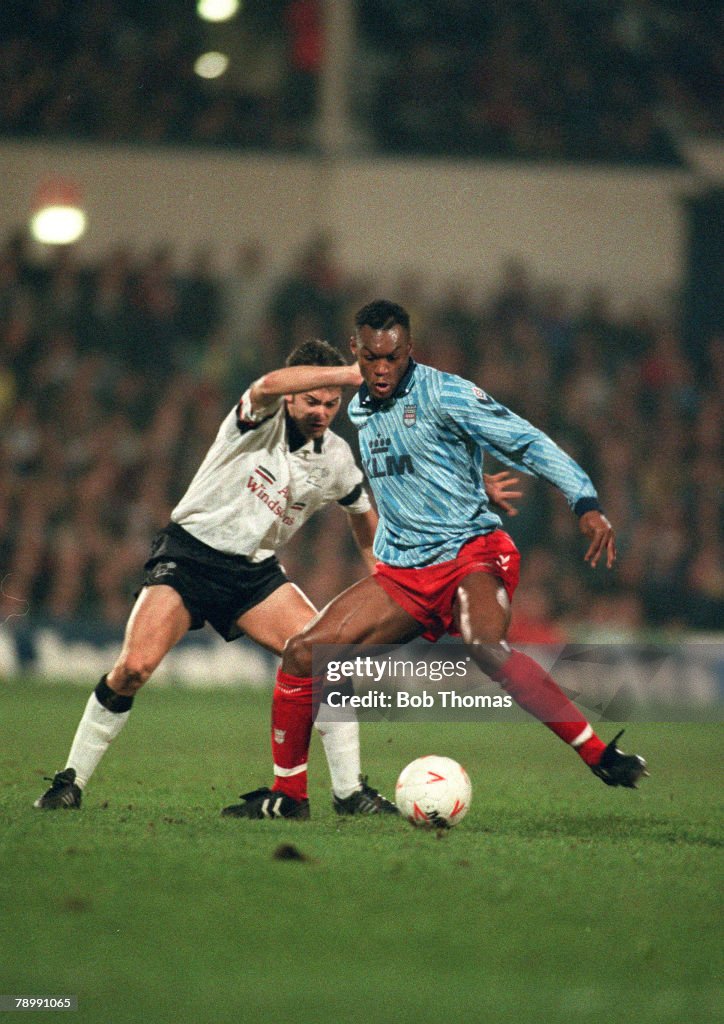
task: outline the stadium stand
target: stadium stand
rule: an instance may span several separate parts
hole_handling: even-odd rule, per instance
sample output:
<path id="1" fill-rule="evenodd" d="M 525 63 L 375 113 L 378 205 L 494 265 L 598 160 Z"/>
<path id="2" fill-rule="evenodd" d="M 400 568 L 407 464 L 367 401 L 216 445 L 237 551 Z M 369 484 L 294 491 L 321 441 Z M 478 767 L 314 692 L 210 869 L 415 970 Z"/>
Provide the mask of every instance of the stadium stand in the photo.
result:
<path id="1" fill-rule="evenodd" d="M 249 380 L 282 362 L 289 347 L 309 336 L 344 339 L 354 309 L 383 288 L 372 278 L 362 286 L 338 263 L 330 236 L 312 237 L 285 274 L 273 273 L 257 239 L 241 240 L 234 268 L 221 275 L 211 249 L 198 251 L 182 272 L 172 247 L 137 253 L 115 248 L 85 264 L 72 246 L 38 259 L 21 232 L 0 241 L 0 609 L 4 619 L 123 625 L 150 538 L 188 482 L 226 410 Z M 518 517 L 509 525 L 526 557 L 512 636 L 522 639 L 573 630 L 584 612 L 590 624 L 706 630 L 720 627 L 724 584 L 718 514 L 724 346 L 716 332 L 700 331 L 693 344 L 680 312 L 662 313 L 658 294 L 626 313 L 614 312 L 604 287 L 582 299 L 534 279 L 525 264 L 503 264 L 493 291 L 453 281 L 445 294 L 427 295 L 413 268 L 392 296 L 412 310 L 420 357 L 470 377 L 554 436 L 590 469 L 618 531 L 620 559 L 616 574 L 585 573 L 574 519 L 546 485 L 529 485 Z M 467 0 L 357 0 L 353 62 L 353 139 L 367 153 L 674 166 L 682 161 L 682 139 L 721 135 L 719 5 L 688 0 L 525 0 L 493 5 Z M 209 28 L 186 0 L 150 5 L 140 0 L 45 0 L 0 6 L 0 138 L 311 152 L 319 145 L 314 120 L 325 47 L 319 0 L 246 0 L 234 21 Z M 354 580 L 361 568 L 341 518 L 331 512 L 310 525 L 284 556 L 288 571 L 320 603 Z M 229 72 L 210 82 L 193 73 L 198 53 L 222 42 L 231 57 Z"/>
<path id="2" fill-rule="evenodd" d="M 230 405 L 253 376 L 281 363 L 290 344 L 316 334 L 341 342 L 355 306 L 367 297 L 337 263 L 330 237 L 313 238 L 287 273 L 276 279 L 265 268 L 263 251 L 253 241 L 242 247 L 232 278 L 214 272 L 212 255 L 200 252 L 190 271 L 178 272 L 171 250 L 136 255 L 112 250 L 93 264 L 81 264 L 72 247 L 58 249 L 51 260 L 37 263 L 19 235 L 4 240 L 0 252 L 0 564 L 4 565 L 2 617 L 29 611 L 35 621 L 61 622 L 78 618 L 110 626 L 124 623 L 151 536 L 186 485 Z M 418 358 L 474 378 L 495 396 L 547 430 L 590 469 L 618 531 L 620 558 L 615 574 L 586 571 L 574 520 L 559 496 L 543 483 L 527 487 L 519 516 L 508 525 L 526 556 L 516 626 L 523 639 L 574 627 L 584 613 L 589 623 L 708 630 L 721 623 L 723 588 L 721 539 L 718 520 L 724 345 L 717 337 L 695 355 L 682 344 L 675 321 L 649 308 L 614 316 L 600 290 L 578 303 L 534 280 L 524 264 L 503 264 L 495 290 L 482 297 L 455 286 L 433 300 L 403 281 L 395 297 L 409 305 L 417 325 Z M 283 557 L 288 570 L 318 603 L 330 598 L 362 571 L 342 519 L 334 510 L 310 524 Z M 265 282 L 247 293 L 266 296 L 263 305 L 243 301 L 243 281 Z"/>
<path id="3" fill-rule="evenodd" d="M 675 165 L 681 161 L 681 135 L 721 133 L 720 9 L 712 3 L 680 0 L 622 0 L 581 3 L 577 0 L 520 0 L 505 4 L 482 4 L 473 0 L 359 0 L 355 7 L 358 30 L 354 59 L 354 114 L 360 143 L 387 153 Z M 151 6 L 138 0 L 47 0 L 0 8 L 0 133 L 5 136 L 306 151 L 316 148 L 314 112 L 324 50 L 319 0 L 247 0 L 236 20 L 212 30 L 196 17 L 195 4 L 173 0 Z M 194 73 L 194 60 L 210 47 L 225 49 L 231 59 L 227 73 L 208 81 Z"/>

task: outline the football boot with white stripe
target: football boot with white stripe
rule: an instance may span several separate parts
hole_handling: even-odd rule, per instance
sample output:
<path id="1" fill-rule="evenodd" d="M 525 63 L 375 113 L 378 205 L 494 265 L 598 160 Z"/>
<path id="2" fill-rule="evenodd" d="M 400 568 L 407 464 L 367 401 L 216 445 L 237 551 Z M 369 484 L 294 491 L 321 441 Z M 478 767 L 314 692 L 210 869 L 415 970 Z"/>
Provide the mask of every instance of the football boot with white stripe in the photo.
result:
<path id="1" fill-rule="evenodd" d="M 296 800 L 286 794 L 264 787 L 240 796 L 243 803 L 227 806 L 221 812 L 222 816 L 241 817 L 253 819 L 272 819 L 285 818 L 308 819 L 310 815 L 309 800 Z"/>
<path id="2" fill-rule="evenodd" d="M 637 788 L 637 783 L 641 778 L 649 775 L 646 763 L 643 757 L 633 754 L 626 754 L 615 745 L 625 730 L 621 730 L 606 747 L 598 764 L 590 767 L 593 773 L 601 779 L 606 785 L 630 788 Z"/>
<path id="3" fill-rule="evenodd" d="M 44 794 L 35 801 L 33 806 L 41 809 L 80 808 L 81 804 L 82 790 L 75 784 L 76 772 L 72 767 L 56 773 L 51 781 L 52 785 Z"/>
<path id="4" fill-rule="evenodd" d="M 335 812 L 339 815 L 378 815 L 382 814 L 399 815 L 399 811 L 396 805 L 384 797 L 376 790 L 367 784 L 367 776 L 360 776 L 361 787 L 346 798 L 341 798 L 333 794 L 333 804 Z"/>

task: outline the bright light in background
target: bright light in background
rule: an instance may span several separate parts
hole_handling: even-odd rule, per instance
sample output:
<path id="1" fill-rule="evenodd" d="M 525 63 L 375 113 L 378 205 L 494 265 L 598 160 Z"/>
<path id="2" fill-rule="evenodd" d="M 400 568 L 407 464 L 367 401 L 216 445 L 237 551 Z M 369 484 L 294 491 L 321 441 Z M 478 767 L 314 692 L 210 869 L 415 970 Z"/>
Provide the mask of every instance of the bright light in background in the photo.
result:
<path id="1" fill-rule="evenodd" d="M 224 54 L 214 51 L 210 51 L 199 56 L 194 65 L 195 73 L 199 76 L 206 79 L 214 79 L 223 75 L 227 68 L 229 63 L 228 57 Z"/>
<path id="2" fill-rule="evenodd" d="M 197 12 L 200 18 L 207 21 L 214 22 L 222 22 L 230 19 L 238 12 L 240 5 L 239 0 L 197 0 Z"/>
<path id="3" fill-rule="evenodd" d="M 32 237 L 41 244 L 66 245 L 77 241 L 86 230 L 87 218 L 82 206 L 80 188 L 75 182 L 67 179 L 56 178 L 44 181 L 38 188 L 33 200 L 31 217 L 29 226 Z"/>
<path id="4" fill-rule="evenodd" d="M 79 239 L 85 231 L 87 222 L 84 212 L 76 208 L 61 206 L 50 206 L 40 210 L 31 217 L 30 228 L 32 236 L 36 241 L 46 244 L 60 245 L 73 243 Z"/>

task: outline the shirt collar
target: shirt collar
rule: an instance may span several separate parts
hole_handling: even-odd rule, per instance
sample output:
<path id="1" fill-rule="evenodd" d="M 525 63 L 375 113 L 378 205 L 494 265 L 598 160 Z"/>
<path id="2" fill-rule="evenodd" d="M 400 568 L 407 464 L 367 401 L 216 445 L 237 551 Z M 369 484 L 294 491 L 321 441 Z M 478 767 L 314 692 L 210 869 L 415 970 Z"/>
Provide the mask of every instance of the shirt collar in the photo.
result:
<path id="1" fill-rule="evenodd" d="M 367 384 L 363 382 L 358 392 L 358 399 L 361 407 L 376 410 L 391 403 L 396 399 L 407 395 L 412 388 L 414 382 L 413 379 L 414 372 L 417 364 L 414 359 L 410 357 L 407 369 L 398 384 L 394 392 L 388 397 L 381 400 L 373 398 L 370 393 Z"/>
<path id="2" fill-rule="evenodd" d="M 319 454 L 322 452 L 325 434 L 318 438 L 310 439 L 305 438 L 292 417 L 286 412 L 287 438 L 290 452 L 294 453 L 312 441 L 312 447 L 315 454 Z"/>

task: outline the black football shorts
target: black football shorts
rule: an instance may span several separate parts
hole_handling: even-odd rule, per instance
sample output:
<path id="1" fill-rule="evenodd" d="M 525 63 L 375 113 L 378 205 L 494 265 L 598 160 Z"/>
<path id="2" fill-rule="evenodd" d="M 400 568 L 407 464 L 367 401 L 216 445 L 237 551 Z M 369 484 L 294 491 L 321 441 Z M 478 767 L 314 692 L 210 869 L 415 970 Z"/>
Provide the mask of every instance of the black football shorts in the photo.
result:
<path id="1" fill-rule="evenodd" d="M 143 586 L 168 585 L 179 593 L 192 618 L 191 629 L 201 629 L 206 621 L 228 642 L 243 634 L 236 624 L 239 617 L 266 598 L 288 580 L 276 557 L 272 556 L 258 563 L 252 562 L 244 556 L 224 554 L 205 544 L 175 523 L 170 523 L 154 537 L 149 558 L 144 565 Z"/>

